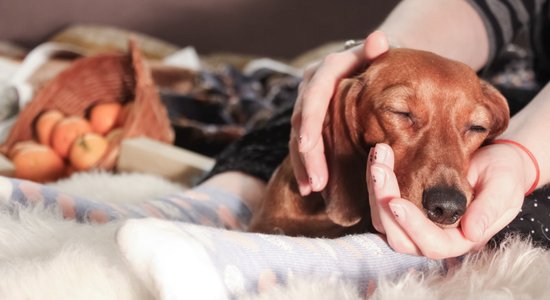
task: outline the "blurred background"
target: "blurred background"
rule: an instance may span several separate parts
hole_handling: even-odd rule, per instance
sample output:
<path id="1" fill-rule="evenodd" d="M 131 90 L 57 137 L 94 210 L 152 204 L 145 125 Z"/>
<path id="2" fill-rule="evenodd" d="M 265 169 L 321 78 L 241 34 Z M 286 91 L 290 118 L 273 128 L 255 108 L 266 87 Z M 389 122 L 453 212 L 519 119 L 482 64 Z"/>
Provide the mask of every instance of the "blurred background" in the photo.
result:
<path id="1" fill-rule="evenodd" d="M 181 47 L 194 46 L 199 53 L 205 54 L 219 51 L 258 55 L 281 58 L 290 58 L 326 42 L 354 38 L 361 38 L 378 25 L 398 0 L 376 1 L 354 0 L 339 1 L 323 0 L 113 0 L 0 0 L 0 40 L 7 40 L 28 48 L 32 48 L 68 26 L 76 24 L 92 24 L 107 25 L 144 33 L 174 44 Z"/>

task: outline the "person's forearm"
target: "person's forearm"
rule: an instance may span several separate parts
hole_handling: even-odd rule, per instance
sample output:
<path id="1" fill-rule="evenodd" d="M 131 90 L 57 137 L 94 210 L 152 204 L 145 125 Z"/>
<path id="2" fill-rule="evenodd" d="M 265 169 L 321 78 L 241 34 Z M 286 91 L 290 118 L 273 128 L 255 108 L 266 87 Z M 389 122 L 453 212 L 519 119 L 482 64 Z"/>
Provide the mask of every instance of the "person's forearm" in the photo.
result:
<path id="1" fill-rule="evenodd" d="M 502 134 L 500 138 L 511 139 L 521 143 L 531 151 L 538 161 L 540 168 L 540 178 L 539 187 L 550 182 L 550 137 L 549 133 L 550 129 L 550 84 L 547 84 L 535 98 L 523 109 L 513 117 L 507 130 Z M 534 170 L 532 162 L 526 157 L 527 164 L 525 165 L 530 169 L 526 171 L 532 183 L 534 179 Z"/>
<path id="2" fill-rule="evenodd" d="M 463 62 L 477 70 L 484 66 L 489 56 L 489 45 L 486 28 L 477 12 L 465 0 L 404 0 L 390 13 L 379 29 L 388 35 L 390 43 L 394 42 L 400 47 L 412 48 L 430 51 L 449 58 Z"/>

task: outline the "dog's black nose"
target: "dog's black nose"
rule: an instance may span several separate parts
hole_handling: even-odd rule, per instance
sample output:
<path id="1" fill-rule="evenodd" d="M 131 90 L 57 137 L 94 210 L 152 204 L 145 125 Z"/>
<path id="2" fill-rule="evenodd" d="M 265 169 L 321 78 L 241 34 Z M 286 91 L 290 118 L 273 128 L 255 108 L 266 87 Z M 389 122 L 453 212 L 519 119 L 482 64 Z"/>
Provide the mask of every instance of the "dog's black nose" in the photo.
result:
<path id="1" fill-rule="evenodd" d="M 464 194 L 455 188 L 449 187 L 436 187 L 428 189 L 423 192 L 422 203 L 424 209 L 426 209 L 428 218 L 436 223 L 443 224 L 452 224 L 459 220 L 460 217 L 465 213 L 466 207 L 466 198 Z"/>

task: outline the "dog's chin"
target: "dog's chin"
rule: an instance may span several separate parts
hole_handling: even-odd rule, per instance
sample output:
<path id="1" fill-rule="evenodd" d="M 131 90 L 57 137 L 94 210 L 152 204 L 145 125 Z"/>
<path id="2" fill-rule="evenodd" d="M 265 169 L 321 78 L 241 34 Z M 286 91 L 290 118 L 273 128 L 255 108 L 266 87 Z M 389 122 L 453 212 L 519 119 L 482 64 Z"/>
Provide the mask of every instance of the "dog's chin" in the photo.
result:
<path id="1" fill-rule="evenodd" d="M 437 226 L 443 229 L 451 228 L 455 228 L 459 227 L 461 218 L 460 217 L 457 221 L 451 224 L 446 224 L 436 223 L 434 222 Z"/>
<path id="2" fill-rule="evenodd" d="M 431 220 L 434 224 L 443 229 L 451 228 L 455 228 L 459 227 L 462 216 L 459 216 L 456 221 L 452 223 L 442 223 Z M 429 219 L 428 213 L 427 210 L 422 208 L 423 211 L 425 216 Z"/>

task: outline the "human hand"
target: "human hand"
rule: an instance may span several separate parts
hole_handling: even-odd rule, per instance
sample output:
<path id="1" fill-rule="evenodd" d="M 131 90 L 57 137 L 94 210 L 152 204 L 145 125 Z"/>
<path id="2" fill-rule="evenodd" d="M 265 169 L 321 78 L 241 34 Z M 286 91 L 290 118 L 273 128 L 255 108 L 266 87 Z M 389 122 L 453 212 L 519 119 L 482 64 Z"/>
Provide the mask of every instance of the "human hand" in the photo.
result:
<path id="1" fill-rule="evenodd" d="M 490 238 L 511 222 L 519 212 L 526 192 L 532 182 L 533 176 L 533 166 L 524 152 L 512 145 L 498 144 L 482 147 L 473 155 L 467 176 L 475 191 L 475 198 L 468 208 L 461 221 L 460 228 L 440 228 L 427 218 L 423 212 L 411 202 L 401 198 L 397 181 L 393 171 L 394 157 L 391 148 L 383 143 L 371 149 L 367 166 L 367 180 L 372 221 L 376 229 L 386 235 L 389 245 L 398 252 L 429 257 L 435 259 L 455 257 L 484 246 Z"/>
<path id="2" fill-rule="evenodd" d="M 339 80 L 345 77 L 369 61 L 390 49 L 387 39 L 383 32 L 375 31 L 367 37 L 364 44 L 341 52 L 330 54 L 321 62 L 312 65 L 306 68 L 303 80 L 300 86 L 292 118 L 292 127 L 289 147 L 291 160 L 295 177 L 299 188 L 300 194 L 304 196 L 313 191 L 321 191 L 326 185 L 328 178 L 328 174 L 321 132 L 328 106 Z"/>

